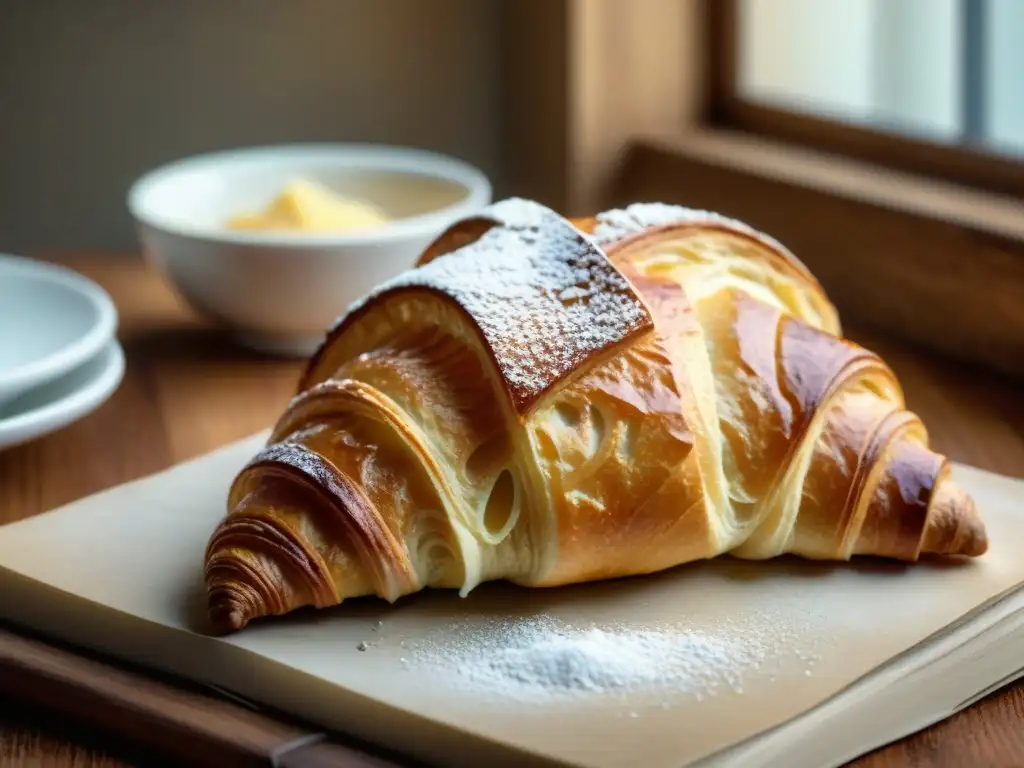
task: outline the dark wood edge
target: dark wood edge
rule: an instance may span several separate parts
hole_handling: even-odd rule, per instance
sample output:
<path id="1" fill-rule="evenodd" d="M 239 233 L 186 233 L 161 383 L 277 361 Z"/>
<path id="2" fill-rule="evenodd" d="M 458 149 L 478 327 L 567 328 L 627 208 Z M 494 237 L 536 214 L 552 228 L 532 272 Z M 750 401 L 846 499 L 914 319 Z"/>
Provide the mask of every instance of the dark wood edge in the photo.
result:
<path id="1" fill-rule="evenodd" d="M 637 200 L 651 200 L 713 210 L 740 219 L 784 242 L 815 274 L 847 323 L 1024 381 L 1024 241 L 966 225 L 888 206 L 800 182 L 795 175 L 773 174 L 763 168 L 753 171 L 709 153 L 677 150 L 654 141 L 634 141 L 621 165 L 612 203 L 621 206 Z"/>
<path id="2" fill-rule="evenodd" d="M 192 766 L 276 766 L 280 768 L 317 768 L 330 765 L 342 768 L 397 768 L 415 763 L 347 738 L 343 744 L 338 738 L 271 711 L 236 702 L 187 681 L 136 668 L 0 622 L 0 696 L 51 712 L 170 759 Z"/>
<path id="3" fill-rule="evenodd" d="M 708 26 L 710 87 L 705 119 L 710 126 L 734 129 L 785 141 L 1002 194 L 1024 196 L 1024 162 L 977 147 L 947 145 L 921 138 L 913 138 L 788 110 L 752 103 L 739 96 L 737 84 L 737 34 L 739 21 L 737 0 L 709 0 Z"/>
<path id="4" fill-rule="evenodd" d="M 703 118 L 706 125 L 726 124 L 727 106 L 735 98 L 737 78 L 738 42 L 738 4 L 733 0 L 708 0 L 704 3 L 706 27 L 705 69 L 708 81 Z"/>
<path id="5" fill-rule="evenodd" d="M 1024 164 L 1014 159 L 964 147 L 953 147 L 919 139 L 913 139 L 798 113 L 749 103 L 739 98 L 731 98 L 719 103 L 716 112 L 718 124 L 879 164 L 1003 194 L 1024 196 Z"/>

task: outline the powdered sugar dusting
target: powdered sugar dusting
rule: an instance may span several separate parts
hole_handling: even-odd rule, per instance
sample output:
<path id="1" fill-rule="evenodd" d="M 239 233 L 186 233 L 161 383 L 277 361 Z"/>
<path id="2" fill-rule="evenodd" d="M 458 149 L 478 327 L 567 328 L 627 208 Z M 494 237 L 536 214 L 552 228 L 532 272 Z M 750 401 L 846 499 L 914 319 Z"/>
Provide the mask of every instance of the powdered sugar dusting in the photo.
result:
<path id="1" fill-rule="evenodd" d="M 490 693 L 501 698 L 530 699 L 549 697 L 626 694 L 642 690 L 688 694 L 701 700 L 725 689 L 741 693 L 745 675 L 754 674 L 778 652 L 779 644 L 762 634 L 725 626 L 714 632 L 682 628 L 633 629 L 619 626 L 575 627 L 546 616 L 517 620 L 498 620 L 482 626 L 446 633 L 444 641 L 423 642 L 409 654 L 414 663 L 437 668 L 451 685 Z"/>
<path id="2" fill-rule="evenodd" d="M 785 256 L 789 260 L 799 263 L 791 252 L 778 241 L 740 221 L 714 212 L 660 203 L 635 203 L 624 208 L 606 211 L 598 215 L 593 237 L 601 247 L 607 247 L 624 238 L 654 228 L 687 224 L 708 224 L 727 228 L 756 239 Z"/>
<path id="3" fill-rule="evenodd" d="M 396 290 L 421 288 L 444 294 L 459 304 L 481 330 L 518 409 L 526 410 L 547 388 L 597 354 L 652 324 L 651 317 L 629 283 L 595 244 L 559 215 L 537 204 L 514 199 L 492 206 L 489 213 L 500 223 L 476 241 L 390 280 L 351 308 L 348 315 L 366 303 Z"/>

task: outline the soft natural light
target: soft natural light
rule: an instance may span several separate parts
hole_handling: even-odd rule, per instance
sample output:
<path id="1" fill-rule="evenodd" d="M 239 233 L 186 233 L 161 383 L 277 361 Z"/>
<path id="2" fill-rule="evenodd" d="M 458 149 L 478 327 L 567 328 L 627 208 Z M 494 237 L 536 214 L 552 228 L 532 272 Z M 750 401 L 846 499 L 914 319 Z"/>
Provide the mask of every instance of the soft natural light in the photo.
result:
<path id="1" fill-rule="evenodd" d="M 1024 28 L 1024 2 L 1017 0 L 760 0 L 740 0 L 738 89 L 742 97 L 754 102 L 877 127 L 881 129 L 951 143 L 969 140 L 1001 151 L 1024 152 L 1024 54 L 1019 34 Z"/>

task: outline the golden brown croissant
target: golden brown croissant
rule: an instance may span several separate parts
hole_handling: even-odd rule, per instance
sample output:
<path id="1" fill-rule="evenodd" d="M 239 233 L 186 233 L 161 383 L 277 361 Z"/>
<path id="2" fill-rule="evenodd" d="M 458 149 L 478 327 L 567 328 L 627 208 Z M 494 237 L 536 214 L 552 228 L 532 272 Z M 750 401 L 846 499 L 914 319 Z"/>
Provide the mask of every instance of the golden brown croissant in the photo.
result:
<path id="1" fill-rule="evenodd" d="M 950 480 L 947 459 L 931 451 L 921 420 L 906 410 L 898 381 L 877 355 L 841 339 L 838 314 L 810 272 L 784 246 L 740 223 L 706 212 L 648 203 L 574 222 L 532 202 L 512 198 L 452 227 L 424 252 L 419 264 L 353 306 L 328 333 L 264 449 L 239 473 L 230 490 L 227 515 L 212 535 L 205 559 L 210 614 L 221 628 L 234 631 L 256 618 L 368 594 L 392 600 L 428 587 L 457 588 L 464 595 L 481 582 L 503 579 L 532 588 L 647 573 L 726 553 L 742 558 L 770 558 L 787 553 L 831 561 L 869 554 L 914 562 L 922 553 L 977 556 L 986 550 L 986 536 L 971 499 Z"/>

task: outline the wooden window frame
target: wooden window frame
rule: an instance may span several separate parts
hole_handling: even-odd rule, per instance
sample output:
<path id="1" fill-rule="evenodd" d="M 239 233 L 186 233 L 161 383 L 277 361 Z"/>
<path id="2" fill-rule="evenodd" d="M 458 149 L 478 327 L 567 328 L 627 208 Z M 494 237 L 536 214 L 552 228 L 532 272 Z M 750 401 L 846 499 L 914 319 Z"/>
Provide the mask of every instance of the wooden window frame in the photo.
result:
<path id="1" fill-rule="evenodd" d="M 956 146 L 872 129 L 867 127 L 750 102 L 739 93 L 737 65 L 738 58 L 739 0 L 717 0 L 708 6 L 707 27 L 709 89 L 706 120 L 711 125 L 742 131 L 828 152 L 962 185 L 1009 195 L 1024 196 L 1024 161 L 998 154 L 971 143 Z"/>
<path id="2" fill-rule="evenodd" d="M 1024 182 L 1006 175 L 1006 160 L 988 168 L 968 150 L 930 147 L 858 129 L 783 119 L 766 120 L 763 109 L 749 110 L 732 96 L 728 48 L 712 43 L 735 14 L 735 0 L 504 0 L 500 5 L 504 170 L 497 188 L 536 199 L 572 216 L 640 199 L 716 209 L 765 230 L 791 247 L 821 280 L 846 323 L 1024 379 L 1024 201 L 1008 193 Z"/>

